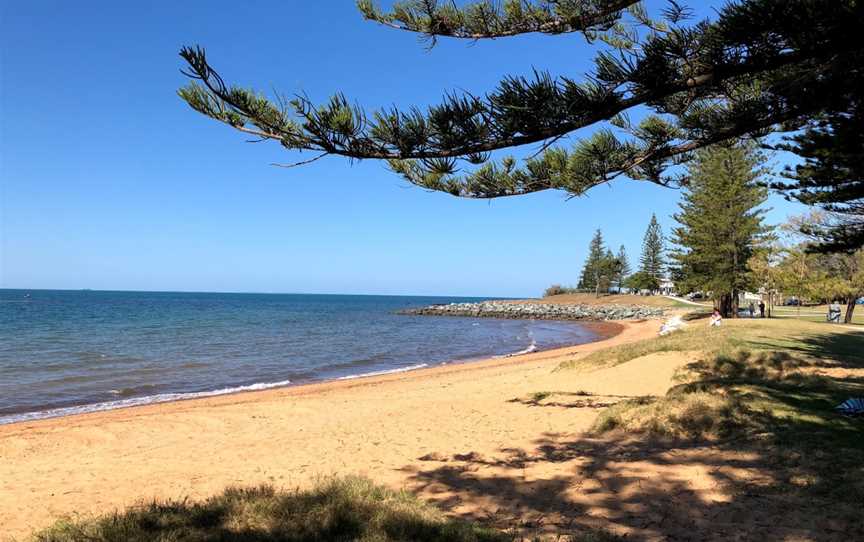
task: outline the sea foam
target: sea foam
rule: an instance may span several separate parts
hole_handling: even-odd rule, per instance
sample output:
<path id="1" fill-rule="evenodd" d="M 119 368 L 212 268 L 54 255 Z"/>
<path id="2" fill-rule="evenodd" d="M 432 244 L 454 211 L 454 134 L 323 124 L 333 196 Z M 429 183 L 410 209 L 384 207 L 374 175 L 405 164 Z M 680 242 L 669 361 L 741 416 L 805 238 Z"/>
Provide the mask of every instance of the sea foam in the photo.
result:
<path id="1" fill-rule="evenodd" d="M 0 425 L 19 422 L 37 420 L 79 414 L 111 410 L 122 408 L 189 399 L 209 397 L 241 392 L 263 390 L 290 385 L 289 379 L 277 382 L 257 383 L 249 385 L 225 388 L 216 390 L 184 393 L 168 393 L 117 400 L 77 406 L 57 408 L 11 415 L 0 416 Z"/>
<path id="2" fill-rule="evenodd" d="M 393 369 L 369 372 L 365 373 L 342 376 L 337 378 L 337 380 L 347 380 L 375 376 L 406 372 L 428 367 L 428 364 L 423 363 L 419 364 Z"/>

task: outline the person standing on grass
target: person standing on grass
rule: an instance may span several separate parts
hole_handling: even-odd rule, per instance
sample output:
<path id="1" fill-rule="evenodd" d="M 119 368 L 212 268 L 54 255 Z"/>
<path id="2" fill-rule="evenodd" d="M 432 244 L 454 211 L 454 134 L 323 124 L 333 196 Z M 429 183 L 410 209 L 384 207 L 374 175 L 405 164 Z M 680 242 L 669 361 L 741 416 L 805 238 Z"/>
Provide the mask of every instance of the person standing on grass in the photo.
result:
<path id="1" fill-rule="evenodd" d="M 765 305 L 764 301 L 760 300 L 759 307 L 760 314 L 760 318 L 764 318 L 765 316 Z"/>
<path id="2" fill-rule="evenodd" d="M 751 301 L 749 304 L 748 311 L 749 309 L 749 314 L 750 318 L 753 318 L 754 317 L 755 307 L 753 302 Z"/>
<path id="3" fill-rule="evenodd" d="M 836 323 L 840 323 L 841 310 L 840 305 L 835 298 L 829 306 L 827 318 L 828 322 Z"/>

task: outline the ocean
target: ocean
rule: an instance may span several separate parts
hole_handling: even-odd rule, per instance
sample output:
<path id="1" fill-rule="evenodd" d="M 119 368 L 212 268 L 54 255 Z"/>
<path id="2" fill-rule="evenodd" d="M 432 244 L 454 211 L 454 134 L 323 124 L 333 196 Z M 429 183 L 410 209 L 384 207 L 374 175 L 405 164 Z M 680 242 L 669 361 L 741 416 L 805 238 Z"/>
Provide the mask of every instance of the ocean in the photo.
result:
<path id="1" fill-rule="evenodd" d="M 15 290 L 0 290 L 0 424 L 150 403 L 411 370 L 439 364 L 520 353 L 596 340 L 596 334 L 576 322 L 539 321 L 399 315 L 397 310 L 436 303 L 479 301 L 486 298 L 397 296 L 83 291 Z"/>

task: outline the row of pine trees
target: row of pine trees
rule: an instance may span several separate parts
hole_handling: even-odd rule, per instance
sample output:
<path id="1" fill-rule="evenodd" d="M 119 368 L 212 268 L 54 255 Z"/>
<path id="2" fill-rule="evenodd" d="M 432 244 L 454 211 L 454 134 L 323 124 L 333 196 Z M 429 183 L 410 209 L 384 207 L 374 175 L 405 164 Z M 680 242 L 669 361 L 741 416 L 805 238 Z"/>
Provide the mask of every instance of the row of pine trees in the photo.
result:
<path id="1" fill-rule="evenodd" d="M 605 292 L 613 288 L 619 291 L 623 288 L 657 291 L 664 276 L 665 265 L 664 254 L 664 241 L 662 229 L 653 213 L 644 237 L 639 269 L 636 273 L 632 273 L 624 245 L 620 246 L 617 254 L 613 254 L 612 250 L 606 247 L 601 229 L 597 230 L 589 245 L 589 253 L 582 271 L 577 289 L 595 291 L 596 293 Z"/>
<path id="2" fill-rule="evenodd" d="M 675 219 L 676 223 L 669 240 L 673 248 L 667 254 L 664 245 L 665 239 L 659 223 L 653 213 L 643 240 L 639 269 L 632 275 L 623 245 L 615 255 L 605 246 L 602 232 L 598 229 L 590 244 L 589 253 L 580 277 L 578 288 L 599 293 L 622 288 L 656 291 L 665 277 L 672 279 L 679 293 L 700 291 L 712 292 L 716 305 L 724 315 L 736 314 L 738 293 L 756 287 L 750 261 L 756 252 L 772 239 L 771 229 L 763 223 L 764 207 L 768 192 L 763 178 L 765 158 L 753 143 L 738 142 L 733 144 L 717 145 L 696 152 L 687 167 L 686 183 Z"/>

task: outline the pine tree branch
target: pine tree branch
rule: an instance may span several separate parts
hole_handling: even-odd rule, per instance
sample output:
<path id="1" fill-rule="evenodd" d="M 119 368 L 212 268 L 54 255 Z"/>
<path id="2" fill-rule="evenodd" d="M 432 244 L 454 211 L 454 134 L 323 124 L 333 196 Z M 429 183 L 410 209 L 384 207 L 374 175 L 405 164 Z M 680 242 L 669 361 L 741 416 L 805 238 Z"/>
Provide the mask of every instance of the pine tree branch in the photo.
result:
<path id="1" fill-rule="evenodd" d="M 586 2 L 562 2 L 550 0 L 506 0 L 502 3 L 490 0 L 481 0 L 460 8 L 451 0 L 412 0 L 397 3 L 389 13 L 385 13 L 371 0 L 358 0 L 357 6 L 365 18 L 391 28 L 418 33 L 429 39 L 448 37 L 473 40 L 501 38 L 530 33 L 557 34 L 579 32 L 601 32 L 611 29 L 626 8 L 639 4 L 641 0 L 594 0 Z"/>
<path id="2" fill-rule="evenodd" d="M 339 93 L 320 106 L 302 94 L 274 103 L 256 92 L 227 84 L 210 65 L 202 48 L 184 48 L 180 53 L 189 66 L 184 73 L 194 81 L 178 92 L 194 110 L 257 138 L 275 140 L 288 150 L 305 150 L 357 159 L 383 159 L 413 184 L 465 197 L 500 197 L 558 188 L 576 194 L 623 174 L 664 185 L 677 184 L 663 173 L 697 148 L 732 137 L 765 135 L 771 130 L 797 128 L 810 116 L 864 85 L 864 46 L 854 35 L 864 24 L 864 12 L 852 0 L 738 0 L 720 10 L 717 20 L 653 33 L 633 51 L 601 52 L 595 60 L 595 71 L 581 83 L 536 72 L 533 78 L 507 77 L 487 96 L 454 93 L 422 112 L 419 108 L 378 110 L 368 113 Z M 489 163 L 493 151 L 540 143 L 542 156 L 528 158 L 520 169 L 512 158 Z M 599 127 L 595 134 L 569 152 L 551 146 L 556 140 L 590 125 Z M 623 120 L 629 109 L 649 107 L 657 113 L 635 128 Z M 433 13 L 442 6 L 433 0 L 419 0 L 411 4 Z M 471 173 L 457 176 L 459 160 L 479 167 Z M 620 140 L 604 125 L 608 121 L 629 135 Z M 494 22 L 494 12 L 479 12 L 474 15 Z M 818 30 L 807 26 L 818 20 Z"/>
<path id="3" fill-rule="evenodd" d="M 536 159 L 528 159 L 524 167 L 516 168 L 514 158 L 505 158 L 499 163 L 485 164 L 476 171 L 460 176 L 456 175 L 455 167 L 435 168 L 439 164 L 421 161 L 395 160 L 389 162 L 391 169 L 416 186 L 465 198 L 488 199 L 522 195 L 555 189 L 563 190 L 572 196 L 579 196 L 592 188 L 611 181 L 622 175 L 672 188 L 679 187 L 683 180 L 665 178 L 654 173 L 680 163 L 678 157 L 687 156 L 694 151 L 725 141 L 752 135 L 779 123 L 800 117 L 800 111 L 790 110 L 782 114 L 776 113 L 768 118 L 752 120 L 713 131 L 709 136 L 672 145 L 641 148 L 616 141 L 608 133 L 577 144 L 571 153 L 559 148 L 549 149 Z M 593 159 L 593 155 L 602 155 L 604 159 Z"/>

